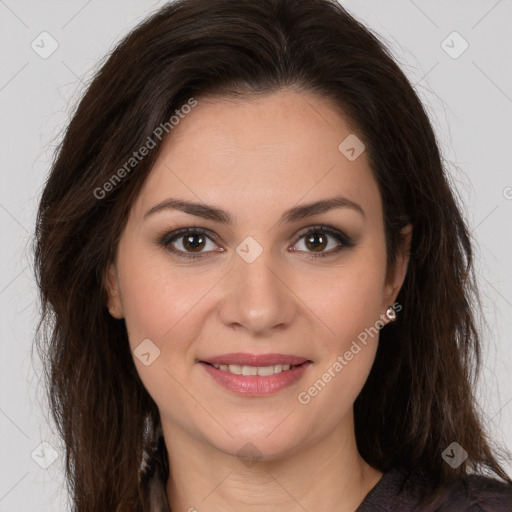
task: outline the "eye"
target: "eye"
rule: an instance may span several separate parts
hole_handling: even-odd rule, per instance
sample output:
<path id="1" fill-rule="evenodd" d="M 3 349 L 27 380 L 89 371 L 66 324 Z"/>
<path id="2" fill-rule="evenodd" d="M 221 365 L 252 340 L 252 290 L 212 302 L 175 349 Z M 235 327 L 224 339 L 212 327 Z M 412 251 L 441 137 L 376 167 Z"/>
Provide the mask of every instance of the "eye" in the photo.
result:
<path id="1" fill-rule="evenodd" d="M 336 254 L 344 248 L 348 248 L 354 245 L 350 237 L 335 229 L 327 226 L 314 226 L 299 235 L 299 241 L 293 250 L 296 251 L 302 251 L 310 253 L 308 257 L 323 257 Z"/>
<path id="2" fill-rule="evenodd" d="M 206 252 L 215 251 L 216 244 L 212 242 L 213 236 L 207 230 L 200 228 L 184 228 L 165 235 L 160 241 L 160 244 L 166 249 L 177 256 L 191 259 L 201 257 Z M 220 252 L 224 250 L 220 248 L 215 252 Z"/>

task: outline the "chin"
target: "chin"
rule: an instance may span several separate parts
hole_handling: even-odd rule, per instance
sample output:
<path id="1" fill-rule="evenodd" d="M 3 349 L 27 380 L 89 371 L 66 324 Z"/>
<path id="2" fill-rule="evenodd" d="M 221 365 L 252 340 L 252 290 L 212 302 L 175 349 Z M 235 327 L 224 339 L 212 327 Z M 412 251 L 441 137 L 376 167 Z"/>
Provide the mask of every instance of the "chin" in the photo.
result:
<path id="1" fill-rule="evenodd" d="M 243 463 L 246 458 L 251 464 L 255 461 L 275 461 L 283 458 L 295 452 L 299 452 L 304 445 L 305 441 L 302 434 L 301 436 L 298 432 L 294 435 L 290 430 L 276 429 L 277 422 L 271 425 L 261 425 L 249 427 L 245 425 L 236 430 L 232 427 L 230 430 L 231 437 L 224 432 L 220 438 L 212 438 L 210 434 L 205 433 L 205 437 L 212 446 L 221 451 L 232 456 L 236 456 L 241 458 Z"/>

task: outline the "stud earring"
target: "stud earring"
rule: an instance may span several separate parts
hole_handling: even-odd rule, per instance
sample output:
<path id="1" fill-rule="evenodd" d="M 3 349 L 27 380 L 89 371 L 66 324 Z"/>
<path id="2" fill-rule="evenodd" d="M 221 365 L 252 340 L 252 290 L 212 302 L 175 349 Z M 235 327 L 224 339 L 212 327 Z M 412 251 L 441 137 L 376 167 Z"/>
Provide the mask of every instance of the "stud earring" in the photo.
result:
<path id="1" fill-rule="evenodd" d="M 391 322 L 396 320 L 396 313 L 394 309 L 390 306 L 386 311 L 386 316 Z"/>

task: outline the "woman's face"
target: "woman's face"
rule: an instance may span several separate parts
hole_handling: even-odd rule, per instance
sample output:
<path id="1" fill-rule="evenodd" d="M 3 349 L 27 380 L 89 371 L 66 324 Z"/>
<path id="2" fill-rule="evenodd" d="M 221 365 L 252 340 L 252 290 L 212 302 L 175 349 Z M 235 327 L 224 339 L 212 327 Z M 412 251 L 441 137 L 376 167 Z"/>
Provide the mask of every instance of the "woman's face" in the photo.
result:
<path id="1" fill-rule="evenodd" d="M 198 99 L 198 105 L 175 126 L 129 215 L 108 280 L 110 303 L 125 320 L 135 364 L 144 384 L 160 410 L 164 432 L 206 444 L 228 454 L 237 454 L 248 442 L 261 457 L 269 459 L 301 449 L 337 431 L 350 432 L 353 404 L 371 369 L 378 343 L 375 327 L 382 325 L 385 311 L 394 301 L 405 276 L 407 249 L 398 257 L 397 271 L 386 276 L 386 252 L 381 198 L 362 145 L 328 101 L 310 94 L 282 90 L 267 96 L 242 100 Z M 171 199 L 200 204 L 189 208 L 169 207 Z M 324 209 L 321 202 L 339 198 L 336 205 Z M 233 365 L 216 369 L 208 361 Z M 278 365 L 295 364 L 305 363 L 289 370 Z M 172 234 L 186 227 L 190 234 Z"/>

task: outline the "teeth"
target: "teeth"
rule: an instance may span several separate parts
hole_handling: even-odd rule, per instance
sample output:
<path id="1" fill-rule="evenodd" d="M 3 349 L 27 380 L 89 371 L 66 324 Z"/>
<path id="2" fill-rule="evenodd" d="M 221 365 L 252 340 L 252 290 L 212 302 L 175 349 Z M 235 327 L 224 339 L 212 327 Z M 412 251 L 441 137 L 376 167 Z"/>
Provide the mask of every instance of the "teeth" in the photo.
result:
<path id="1" fill-rule="evenodd" d="M 276 374 L 289 370 L 293 365 L 287 364 L 279 364 L 267 366 L 262 366 L 254 367 L 256 366 L 228 365 L 222 364 L 218 365 L 216 364 L 212 364 L 215 368 L 232 373 L 237 375 L 252 376 L 258 375 L 259 376 L 268 376 Z"/>
<path id="2" fill-rule="evenodd" d="M 228 371 L 231 373 L 239 375 L 242 374 L 242 366 L 238 365 L 230 365 L 227 367 L 227 371 Z"/>
<path id="3" fill-rule="evenodd" d="M 257 375 L 259 367 L 246 366 L 242 366 L 242 375 Z"/>
<path id="4" fill-rule="evenodd" d="M 274 373 L 274 366 L 266 366 L 264 367 L 258 367 L 257 370 L 257 374 L 260 376 L 266 376 L 273 375 Z"/>

